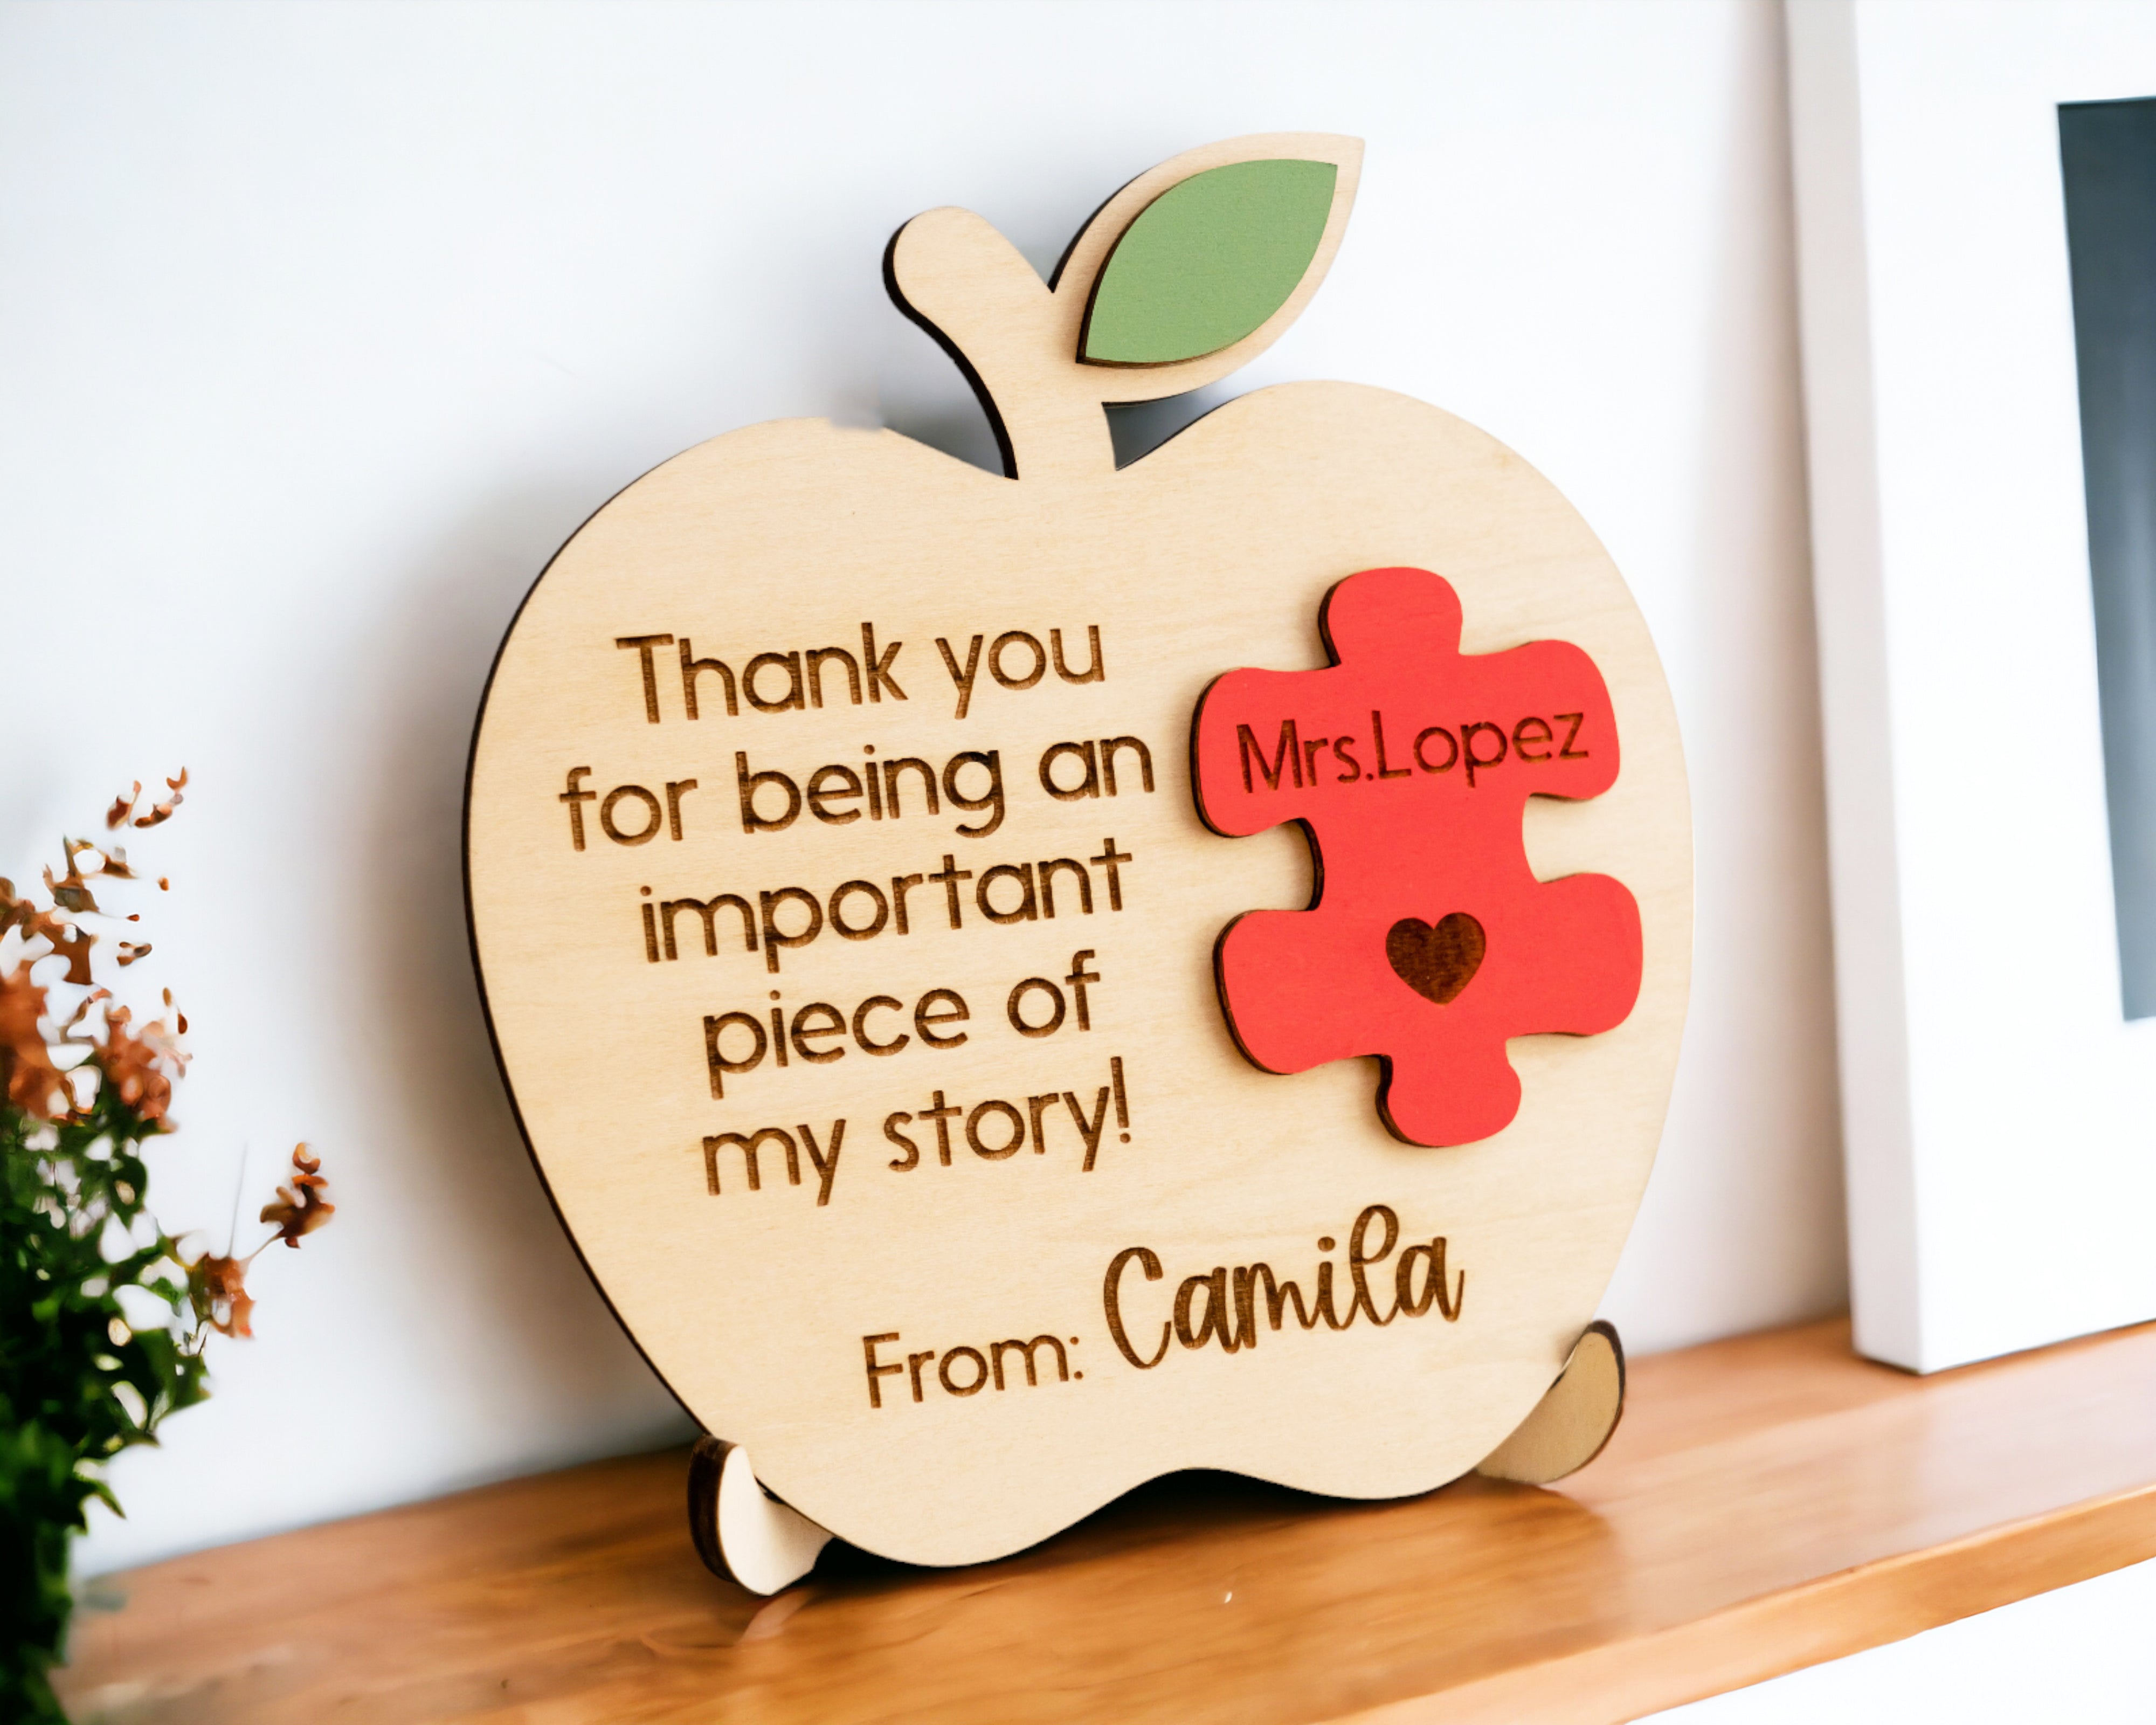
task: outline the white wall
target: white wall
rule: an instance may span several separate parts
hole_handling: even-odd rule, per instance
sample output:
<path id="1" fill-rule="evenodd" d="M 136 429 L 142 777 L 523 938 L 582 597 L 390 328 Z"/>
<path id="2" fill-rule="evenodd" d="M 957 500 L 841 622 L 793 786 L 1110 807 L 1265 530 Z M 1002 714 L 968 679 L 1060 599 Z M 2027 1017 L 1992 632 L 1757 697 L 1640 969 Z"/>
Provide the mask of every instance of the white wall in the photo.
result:
<path id="1" fill-rule="evenodd" d="M 979 209 L 1045 263 L 1101 198 L 1137 170 L 1199 141 L 1286 127 L 1354 131 L 1370 142 L 1362 199 L 1334 274 L 1298 327 L 1233 386 L 1330 376 L 1405 389 L 1483 424 L 1553 476 L 1609 543 L 1656 629 L 1685 722 L 1699 822 L 1699 964 L 1691 1026 L 1664 1157 L 1607 1307 L 1635 1348 L 1661 1348 L 1833 1309 L 1845 1283 L 1779 17 L 1769 3 L 1226 5 L 12 7 L 0 13 L 0 592 L 18 634 L 0 702 L 0 870 L 16 872 L 131 778 L 186 762 L 199 788 L 149 855 L 176 876 L 143 974 L 181 991 L 198 1058 L 155 1182 L 161 1214 L 223 1231 L 244 1150 L 250 1205 L 295 1138 L 323 1149 L 341 1209 L 331 1230 L 259 1267 L 259 1340 L 215 1350 L 218 1397 L 114 1471 L 130 1520 L 100 1519 L 81 1555 L 90 1571 L 684 1435 L 685 1428 L 584 1281 L 526 1163 L 486 1049 L 465 944 L 457 854 L 461 771 L 480 686 L 511 608 L 552 550 L 612 490 L 695 439 L 775 415 L 880 418 L 954 448 L 986 448 L 957 375 L 882 299 L 880 248 L 899 220 L 943 202 Z"/>

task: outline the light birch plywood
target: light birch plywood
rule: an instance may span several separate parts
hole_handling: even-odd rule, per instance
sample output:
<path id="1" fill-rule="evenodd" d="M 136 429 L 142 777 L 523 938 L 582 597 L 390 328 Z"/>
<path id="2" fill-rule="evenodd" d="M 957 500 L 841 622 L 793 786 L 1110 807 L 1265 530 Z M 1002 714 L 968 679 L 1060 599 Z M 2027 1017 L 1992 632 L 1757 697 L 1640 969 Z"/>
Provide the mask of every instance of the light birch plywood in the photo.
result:
<path id="1" fill-rule="evenodd" d="M 1625 1396 L 1625 1363 L 1622 1345 L 1613 1326 L 1599 1321 L 1589 1327 L 1573 1351 L 1562 1375 L 1522 1424 L 1475 1471 L 1485 1476 L 1539 1485 L 1563 1479 L 1593 1461 L 1606 1445 L 1621 1416 Z"/>
<path id="2" fill-rule="evenodd" d="M 762 1489 L 745 1449 L 704 1435 L 691 1450 L 687 1490 L 687 1509 L 691 1539 L 706 1568 L 757 1594 L 772 1595 L 807 1575 L 833 1536 Z M 1622 1348 L 1613 1326 L 1598 1321 L 1582 1336 L 1559 1378 L 1525 1419 L 1474 1471 L 1487 1477 L 1532 1484 L 1548 1484 L 1569 1476 L 1598 1456 L 1617 1426 L 1625 1403 L 1625 1368 Z"/>
<path id="3" fill-rule="evenodd" d="M 1675 716 L 1645 624 L 1609 557 L 1556 490 L 1512 452 L 1447 413 L 1388 392 L 1331 382 L 1243 396 L 1122 472 L 1110 461 L 1099 403 L 1136 368 L 1080 367 L 1070 305 L 1009 274 L 978 219 L 942 212 L 901 229 L 887 261 L 910 305 L 961 341 L 1014 439 L 1016 480 L 989 475 L 892 434 L 785 421 L 714 439 L 630 485 L 570 541 L 526 602 L 496 665 L 475 744 L 466 826 L 473 940 L 500 1057 L 537 1165 L 587 1266 L 654 1367 L 713 1436 L 746 1447 L 765 1486 L 819 1527 L 892 1558 L 957 1564 L 1027 1546 L 1151 1476 L 1209 1466 L 1348 1497 L 1395 1497 L 1455 1479 L 1495 1450 L 1559 1378 L 1616 1261 L 1660 1137 L 1690 966 L 1690 820 Z M 1584 649 L 1606 681 L 1624 760 L 1614 788 L 1588 802 L 1528 803 L 1523 843 L 1537 875 L 1613 875 L 1638 901 L 1645 958 L 1637 1004 L 1612 1031 L 1512 1041 L 1524 1096 L 1512 1124 L 1478 1143 L 1430 1149 L 1386 1132 L 1369 1060 L 1275 1076 L 1237 1050 L 1214 988 L 1214 940 L 1243 911 L 1311 902 L 1313 856 L 1297 827 L 1223 839 L 1199 820 L 1191 787 L 1192 714 L 1209 683 L 1236 667 L 1320 668 L 1319 605 L 1346 575 L 1396 565 L 1437 571 L 1460 596 L 1467 654 L 1557 639 Z M 1230 1352 L 1204 1332 L 1204 1279 L 1263 1265 L 1313 1300 L 1329 1276 L 1342 1327 L 1271 1327 L 1257 1296 L 1255 1342 Z M 1442 1239 L 1455 1294 L 1389 1322 L 1396 1258 Z M 783 827 L 745 830 L 743 772 L 825 793 Z M 987 263 L 921 289 L 912 268 L 924 222 L 974 242 Z M 1034 916 L 992 921 L 973 896 L 993 869 L 1033 870 Z M 1349 1259 L 1390 1233 L 1400 1232 L 1357 1312 Z M 1050 796 L 1039 769 L 1081 786 L 1091 746 L 1099 795 Z M 1103 213 L 1065 265 L 1097 269 Z M 763 779 L 754 813 L 775 819 L 792 798 Z M 1005 871 L 988 903 L 1008 915 L 1025 883 Z M 978 312 L 1008 287 L 1002 336 Z"/>
<path id="4" fill-rule="evenodd" d="M 1075 238 L 1048 285 L 993 227 L 970 211 L 947 207 L 915 217 L 894 234 L 884 264 L 887 290 L 903 311 L 929 331 L 965 371 L 990 418 L 1009 475 L 1032 479 L 1050 470 L 1102 476 L 1114 470 L 1113 451 L 1101 404 L 1161 399 L 1217 381 L 1262 352 L 1299 316 L 1323 280 L 1341 243 L 1358 184 L 1363 148 L 1358 140 L 1316 134 L 1284 133 L 1244 137 L 1189 151 L 1138 176 L 1107 200 Z M 1248 336 L 1218 351 L 1178 362 L 1131 367 L 1078 363 L 1092 289 L 1119 238 L 1148 204 L 1173 186 L 1208 170 L 1267 156 L 1328 162 L 1337 169 L 1332 211 L 1301 284 L 1276 311 Z"/>
<path id="5" fill-rule="evenodd" d="M 706 1568 L 757 1594 L 772 1595 L 808 1574 L 832 1536 L 761 1489 L 745 1449 L 706 1435 L 691 1448 L 686 1504 L 691 1541 Z"/>

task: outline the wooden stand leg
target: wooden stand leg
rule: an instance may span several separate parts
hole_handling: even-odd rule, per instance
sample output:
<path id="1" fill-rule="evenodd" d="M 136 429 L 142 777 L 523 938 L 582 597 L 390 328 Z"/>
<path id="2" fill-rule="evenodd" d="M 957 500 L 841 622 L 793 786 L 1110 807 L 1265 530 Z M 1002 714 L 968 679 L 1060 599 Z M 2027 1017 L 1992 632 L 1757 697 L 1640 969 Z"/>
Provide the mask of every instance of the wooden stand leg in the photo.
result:
<path id="1" fill-rule="evenodd" d="M 1474 1471 L 1486 1476 L 1539 1485 L 1555 1481 L 1587 1465 L 1600 1452 L 1615 1428 L 1622 1414 L 1625 1380 L 1624 1351 L 1615 1329 L 1599 1320 L 1581 1336 L 1555 1383 L 1520 1425 Z"/>
<path id="2" fill-rule="evenodd" d="M 692 1452 L 688 1481 L 688 1513 L 695 1547 L 707 1568 L 762 1595 L 775 1594 L 808 1573 L 831 1534 L 764 1491 L 742 1447 L 707 1436 L 699 1437 Z M 1582 1335 L 1555 1383 L 1517 1430 L 1474 1471 L 1483 1476 L 1538 1485 L 1551 1483 L 1584 1466 L 1601 1451 L 1621 1417 L 1625 1391 L 1623 1346 L 1613 1326 L 1598 1321 Z"/>
<path id="3" fill-rule="evenodd" d="M 767 1493 L 757 1480 L 745 1449 L 706 1435 L 699 1437 L 692 1451 L 687 1485 L 688 1512 L 692 1539 L 700 1558 L 713 1573 L 764 1596 L 775 1594 L 807 1574 L 832 1534 Z"/>

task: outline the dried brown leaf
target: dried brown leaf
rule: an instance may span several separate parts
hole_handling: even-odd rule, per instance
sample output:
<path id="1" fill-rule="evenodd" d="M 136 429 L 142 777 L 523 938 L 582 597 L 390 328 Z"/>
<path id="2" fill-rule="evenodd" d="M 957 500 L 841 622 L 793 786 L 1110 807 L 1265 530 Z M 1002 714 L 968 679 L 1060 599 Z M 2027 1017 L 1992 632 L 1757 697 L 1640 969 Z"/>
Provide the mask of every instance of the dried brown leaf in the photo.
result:
<path id="1" fill-rule="evenodd" d="M 73 1014 L 59 1029 L 57 1040 L 63 1044 L 95 1045 L 93 1039 L 78 1037 L 75 1034 L 99 1004 L 111 998 L 109 991 L 100 987 L 93 988 L 80 1000 Z"/>
<path id="2" fill-rule="evenodd" d="M 56 954 L 67 959 L 66 982 L 87 987 L 93 980 L 89 953 L 97 937 L 29 899 L 16 897 L 13 882 L 0 878 L 0 933 L 12 927 L 20 928 L 27 937 L 44 937 Z"/>
<path id="3" fill-rule="evenodd" d="M 68 1111 L 72 1103 L 60 1072 L 51 1060 L 49 1045 L 38 1025 L 44 1014 L 46 991 L 30 981 L 30 963 L 23 962 L 10 974 L 0 975 L 0 1072 L 8 1100 L 36 1118 L 49 1118 Z"/>
<path id="4" fill-rule="evenodd" d="M 95 978 L 89 955 L 98 937 L 76 926 L 64 922 L 49 914 L 39 912 L 31 932 L 43 935 L 50 942 L 55 952 L 67 960 L 68 968 L 64 979 L 72 985 L 86 986 L 92 984 Z"/>
<path id="5" fill-rule="evenodd" d="M 137 828 L 154 827 L 172 818 L 177 806 L 184 800 L 182 792 L 188 779 L 187 770 L 182 767 L 177 778 L 167 779 L 166 783 L 172 794 L 167 799 L 155 805 L 149 814 L 136 817 L 132 823 Z"/>
<path id="6" fill-rule="evenodd" d="M 119 795 L 105 815 L 105 825 L 108 830 L 121 828 L 132 814 L 141 791 L 141 782 L 136 781 L 129 793 Z"/>
<path id="7" fill-rule="evenodd" d="M 69 860 L 69 870 L 66 875 L 56 880 L 49 867 L 44 870 L 44 882 L 55 906 L 59 909 L 73 913 L 98 913 L 99 907 L 76 864 L 72 852 Z"/>
<path id="8" fill-rule="evenodd" d="M 244 1277 L 251 1259 L 205 1254 L 187 1267 L 189 1298 L 198 1321 L 230 1337 L 246 1338 L 252 1336 L 249 1318 L 254 1301 L 244 1287 Z"/>
<path id="9" fill-rule="evenodd" d="M 275 1240 L 280 1240 L 289 1247 L 296 1248 L 301 1237 L 328 1221 L 336 1207 L 325 1199 L 326 1179 L 320 1173 L 320 1158 L 308 1156 L 305 1143 L 296 1146 L 292 1157 L 294 1173 L 290 1185 L 278 1188 L 278 1199 L 263 1208 L 259 1219 L 276 1227 Z"/>
<path id="10" fill-rule="evenodd" d="M 105 1013 L 106 1040 L 96 1046 L 93 1058 L 121 1099 L 146 1121 L 165 1119 L 171 1101 L 172 1081 L 182 1075 L 188 1058 L 172 1040 L 173 1033 L 160 1020 L 152 1020 L 137 1031 L 132 1028 L 129 1008 L 109 1008 Z"/>

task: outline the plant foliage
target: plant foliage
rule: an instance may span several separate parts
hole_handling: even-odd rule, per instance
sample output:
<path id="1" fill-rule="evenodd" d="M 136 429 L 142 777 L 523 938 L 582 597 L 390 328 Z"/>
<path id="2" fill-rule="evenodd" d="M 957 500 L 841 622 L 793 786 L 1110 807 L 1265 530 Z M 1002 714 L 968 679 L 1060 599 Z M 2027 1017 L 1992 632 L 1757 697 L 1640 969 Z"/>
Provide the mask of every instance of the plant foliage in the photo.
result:
<path id="1" fill-rule="evenodd" d="M 102 917 L 92 880 L 135 879 L 120 848 L 65 840 L 66 875 L 44 874 L 48 903 L 41 905 L 0 879 L 0 1720 L 64 1721 L 48 1678 L 63 1649 L 72 1605 L 68 1575 L 69 1546 L 94 1497 L 119 1512 L 101 1466 L 130 1446 L 153 1442 L 162 1419 L 207 1397 L 204 1347 L 209 1331 L 248 1335 L 247 1258 L 187 1251 L 182 1239 L 164 1233 L 147 1207 L 146 1146 L 170 1130 L 172 1086 L 185 1067 L 183 1015 L 140 1025 L 95 982 L 90 951 L 100 937 L 80 920 Z M 299 1147 L 290 1183 L 261 1215 L 291 1246 L 329 1216 L 318 1163 Z M 182 773 L 167 800 L 138 815 L 135 794 L 116 800 L 107 827 L 159 825 L 179 803 Z M 127 967 L 149 951 L 146 944 L 117 942 L 118 963 Z M 77 994 L 74 1012 L 61 1019 L 54 990 Z M 85 1032 L 93 1011 L 102 1018 L 101 1041 Z M 65 970 L 42 984 L 33 972 Z"/>

